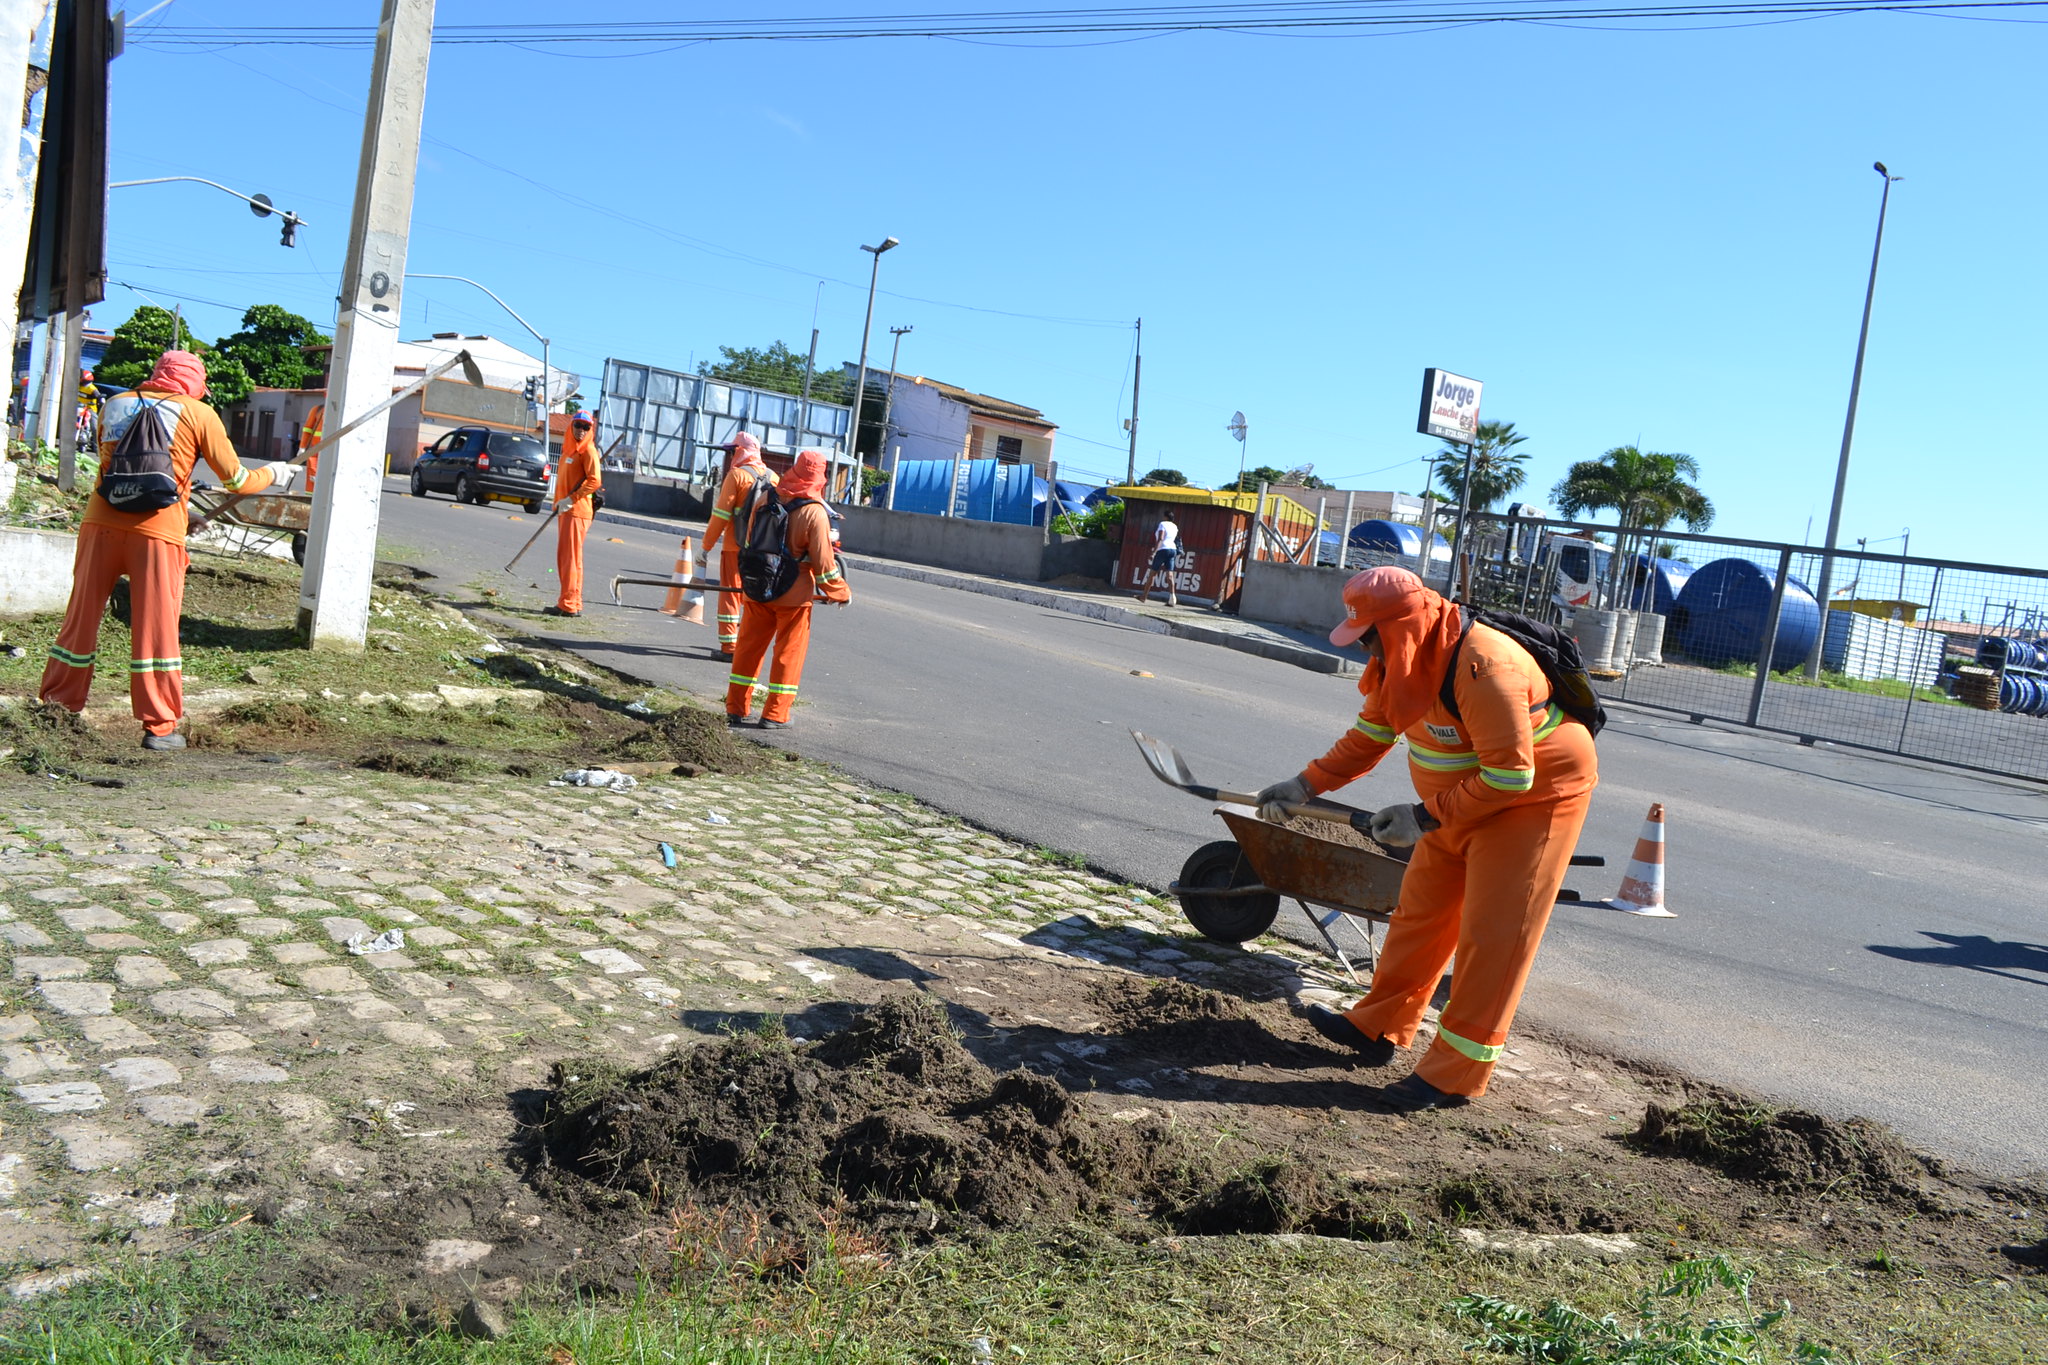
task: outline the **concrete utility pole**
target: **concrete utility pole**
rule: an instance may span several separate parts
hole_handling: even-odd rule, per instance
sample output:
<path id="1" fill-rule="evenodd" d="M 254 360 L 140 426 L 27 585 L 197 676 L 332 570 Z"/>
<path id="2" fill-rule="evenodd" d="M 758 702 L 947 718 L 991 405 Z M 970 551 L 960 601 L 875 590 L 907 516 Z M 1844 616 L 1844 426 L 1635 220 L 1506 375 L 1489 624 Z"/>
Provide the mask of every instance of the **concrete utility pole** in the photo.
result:
<path id="1" fill-rule="evenodd" d="M 82 369 L 81 356 L 85 315 L 82 310 L 74 309 L 66 313 L 62 334 L 63 355 L 56 394 L 61 401 L 56 405 L 60 418 L 57 424 L 56 441 L 58 452 L 58 487 L 66 493 L 74 490 L 76 478 L 77 400 Z M 52 328 L 52 339 L 56 340 L 56 329 Z"/>
<path id="2" fill-rule="evenodd" d="M 328 393 L 328 422 L 338 428 L 373 408 L 390 395 L 434 14 L 434 0 L 383 0 L 364 133 Z M 298 618 L 299 630 L 313 649 L 361 650 L 365 642 L 378 526 L 388 420 L 377 420 L 344 438 L 324 465 L 316 487 Z"/>
<path id="3" fill-rule="evenodd" d="M 885 392 L 885 400 L 883 412 L 883 432 L 877 455 L 877 469 L 882 468 L 892 428 L 893 414 L 893 394 L 896 382 L 896 375 L 902 337 L 915 329 L 912 325 L 889 328 L 893 337 L 889 379 Z M 894 467 L 892 462 L 887 470 L 893 475 Z"/>
<path id="4" fill-rule="evenodd" d="M 1131 416 L 1127 424 L 1129 441 L 1126 484 L 1133 487 L 1136 483 L 1135 466 L 1138 437 L 1139 397 L 1142 363 L 1142 317 L 1136 320 L 1136 339 L 1134 347 L 1133 393 Z"/>

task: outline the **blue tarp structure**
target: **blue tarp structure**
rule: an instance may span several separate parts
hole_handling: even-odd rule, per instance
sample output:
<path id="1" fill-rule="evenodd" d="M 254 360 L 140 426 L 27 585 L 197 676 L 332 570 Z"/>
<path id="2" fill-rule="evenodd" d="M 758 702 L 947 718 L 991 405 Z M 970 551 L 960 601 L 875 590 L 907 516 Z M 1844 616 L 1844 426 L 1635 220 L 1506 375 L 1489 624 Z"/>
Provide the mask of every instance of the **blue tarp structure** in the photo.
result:
<path id="1" fill-rule="evenodd" d="M 900 461 L 894 472 L 895 488 L 892 504 L 895 510 L 1020 525 L 1034 524 L 1035 504 L 1043 497 L 1037 486 L 1043 483 L 1029 466 L 986 460 L 957 461 Z M 960 475 L 960 485 L 955 487 L 956 470 Z"/>

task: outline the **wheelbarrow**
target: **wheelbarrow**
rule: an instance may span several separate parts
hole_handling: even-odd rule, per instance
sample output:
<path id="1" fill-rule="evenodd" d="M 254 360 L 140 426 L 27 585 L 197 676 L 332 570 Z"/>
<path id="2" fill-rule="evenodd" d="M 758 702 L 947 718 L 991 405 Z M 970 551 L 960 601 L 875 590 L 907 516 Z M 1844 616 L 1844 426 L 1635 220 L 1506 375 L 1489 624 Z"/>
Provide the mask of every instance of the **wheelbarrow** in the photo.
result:
<path id="1" fill-rule="evenodd" d="M 233 495 L 212 486 L 194 486 L 191 495 L 191 506 L 204 522 L 235 527 L 267 540 L 290 535 L 294 561 L 304 565 L 312 500 L 312 493 Z"/>
<path id="2" fill-rule="evenodd" d="M 1132 735 L 1153 774 L 1172 787 L 1218 803 L 1216 810 L 1233 837 L 1204 844 L 1188 857 L 1170 890 L 1178 899 L 1191 925 L 1207 940 L 1240 945 L 1269 931 L 1285 898 L 1294 900 L 1318 929 L 1327 946 L 1356 982 L 1356 968 L 1330 931 L 1340 918 L 1363 920 L 1369 961 L 1376 956 L 1371 925 L 1388 923 L 1397 907 L 1409 850 L 1363 847 L 1261 819 L 1254 794 L 1223 790 L 1197 783 L 1182 756 L 1169 745 L 1133 730 Z M 1373 813 L 1320 798 L 1286 808 L 1289 815 L 1365 833 Z M 1605 866 L 1604 857 L 1573 856 L 1573 866 Z M 1578 900 L 1576 891 L 1560 890 L 1558 900 Z"/>

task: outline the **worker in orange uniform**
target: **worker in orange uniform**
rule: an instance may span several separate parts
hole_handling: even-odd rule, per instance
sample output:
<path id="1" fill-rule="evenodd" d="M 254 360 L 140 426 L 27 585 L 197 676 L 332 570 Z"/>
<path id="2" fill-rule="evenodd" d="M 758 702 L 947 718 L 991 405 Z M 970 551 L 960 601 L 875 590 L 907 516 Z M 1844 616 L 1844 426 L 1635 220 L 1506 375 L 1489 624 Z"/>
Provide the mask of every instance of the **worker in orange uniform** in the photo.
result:
<path id="1" fill-rule="evenodd" d="M 765 478 L 775 485 L 776 477 L 763 463 L 757 438 L 742 431 L 724 448 L 730 452 L 729 467 L 713 504 L 699 560 L 700 567 L 707 565 L 713 548 L 720 548 L 719 583 L 724 590 L 719 593 L 716 620 L 718 651 L 722 657 L 733 659 L 746 601 L 740 590 L 738 559 L 740 538 L 733 528 L 733 517 L 758 480 Z"/>
<path id="2" fill-rule="evenodd" d="M 107 500 L 105 478 L 92 496 L 79 533 L 71 596 L 39 688 L 40 700 L 78 714 L 87 704 L 95 667 L 99 628 L 116 581 L 125 576 L 130 583 L 131 631 L 130 695 L 133 713 L 145 728 L 142 747 L 153 750 L 183 750 L 187 740 L 177 729 L 184 713 L 179 624 L 187 565 L 188 506 L 195 463 L 203 457 L 228 492 L 246 494 L 290 486 L 297 469 L 282 464 L 243 468 L 215 411 L 203 401 L 207 389 L 204 363 L 192 352 L 166 351 L 141 387 L 106 400 L 102 414 L 100 451 L 103 471 L 120 440 L 147 404 L 153 405 L 171 433 L 170 461 L 176 500 L 156 510 L 122 511 Z"/>
<path id="3" fill-rule="evenodd" d="M 727 723 L 734 726 L 746 724 L 759 671 L 772 643 L 774 658 L 769 672 L 760 729 L 784 729 L 789 722 L 808 649 L 813 599 L 818 597 L 844 607 L 852 596 L 837 562 L 829 513 L 820 498 L 828 468 L 822 451 L 803 450 L 779 485 L 779 496 L 789 512 L 785 542 L 789 555 L 801 562 L 792 586 L 770 602 L 750 602 L 741 622 L 726 701 Z M 744 536 L 747 527 L 735 525 L 732 534 Z"/>
<path id="4" fill-rule="evenodd" d="M 323 438 L 324 426 L 324 403 L 313 406 L 301 429 L 299 446 L 304 462 L 304 492 L 313 493 L 319 459 L 317 448 Z"/>
<path id="5" fill-rule="evenodd" d="M 1262 817 L 1280 819 L 1281 807 L 1342 786 L 1373 769 L 1401 736 L 1407 738 L 1411 776 L 1422 801 L 1388 806 L 1372 815 L 1371 834 L 1383 845 L 1414 848 L 1368 995 L 1345 1013 L 1312 1006 L 1309 1021 L 1326 1037 L 1382 1066 L 1413 1041 L 1445 968 L 1455 954 L 1456 970 L 1434 1041 L 1411 1075 L 1380 1092 L 1396 1109 L 1415 1110 L 1458 1106 L 1483 1094 L 1502 1049 L 1598 779 L 1592 735 L 1553 701 L 1551 684 L 1527 650 L 1501 632 L 1474 622 L 1406 570 L 1386 565 L 1353 575 L 1343 593 L 1348 617 L 1328 637 L 1335 646 L 1359 644 L 1368 658 L 1359 689 L 1366 699 L 1355 726 L 1301 774 L 1258 793 Z M 1455 715 L 1440 695 L 1452 669 Z"/>
<path id="6" fill-rule="evenodd" d="M 592 496 L 603 486 L 592 416 L 585 411 L 573 415 L 562 445 L 556 488 L 558 524 L 557 572 L 560 586 L 557 605 L 544 609 L 546 614 L 573 617 L 582 615 L 583 546 L 594 515 Z"/>

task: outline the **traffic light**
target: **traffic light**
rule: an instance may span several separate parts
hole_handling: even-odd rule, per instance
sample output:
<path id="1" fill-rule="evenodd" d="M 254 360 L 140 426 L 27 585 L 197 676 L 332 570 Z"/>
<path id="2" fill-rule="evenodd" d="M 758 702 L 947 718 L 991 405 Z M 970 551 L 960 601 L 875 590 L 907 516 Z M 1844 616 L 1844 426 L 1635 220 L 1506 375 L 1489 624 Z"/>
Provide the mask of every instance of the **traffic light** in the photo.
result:
<path id="1" fill-rule="evenodd" d="M 538 378 L 534 376 L 528 376 L 524 383 L 524 397 L 529 403 L 537 398 L 538 384 Z"/>
<path id="2" fill-rule="evenodd" d="M 295 214 L 288 212 L 283 215 L 280 240 L 282 246 L 289 247 L 295 247 L 295 235 L 299 221 Z"/>

